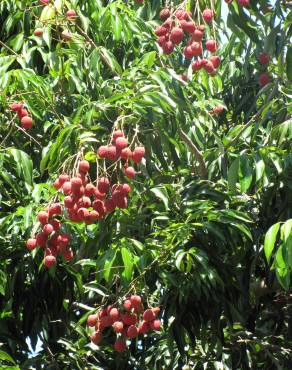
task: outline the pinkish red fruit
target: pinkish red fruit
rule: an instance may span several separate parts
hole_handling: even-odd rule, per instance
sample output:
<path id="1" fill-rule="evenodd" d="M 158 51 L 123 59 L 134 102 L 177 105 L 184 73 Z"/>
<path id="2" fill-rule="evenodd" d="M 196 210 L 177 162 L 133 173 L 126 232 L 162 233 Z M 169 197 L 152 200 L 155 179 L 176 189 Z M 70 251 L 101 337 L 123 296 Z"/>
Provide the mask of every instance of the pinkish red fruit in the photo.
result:
<path id="1" fill-rule="evenodd" d="M 120 339 L 116 340 L 116 341 L 114 345 L 114 349 L 118 352 L 124 352 L 126 349 L 127 348 L 125 343 L 124 340 Z"/>
<path id="2" fill-rule="evenodd" d="M 258 58 L 259 62 L 261 65 L 265 65 L 269 63 L 270 59 L 270 56 L 263 52 L 259 54 Z"/>
<path id="3" fill-rule="evenodd" d="M 130 311 L 132 307 L 131 301 L 128 299 L 126 300 L 125 300 L 123 304 L 124 308 L 128 311 Z"/>
<path id="4" fill-rule="evenodd" d="M 237 0 L 238 4 L 243 7 L 245 7 L 249 6 L 249 0 Z"/>
<path id="5" fill-rule="evenodd" d="M 219 67 L 221 60 L 219 56 L 211 56 L 210 60 L 212 63 L 215 69 L 217 69 Z"/>
<path id="6" fill-rule="evenodd" d="M 97 345 L 101 342 L 103 337 L 101 332 L 96 331 L 91 334 L 91 338 L 92 344 L 93 342 L 96 346 Z"/>
<path id="7" fill-rule="evenodd" d="M 134 149 L 132 157 L 134 162 L 138 164 L 139 163 L 140 163 L 145 154 L 145 148 L 141 146 L 139 146 Z"/>
<path id="8" fill-rule="evenodd" d="M 184 33 L 181 28 L 177 27 L 174 27 L 171 32 L 170 35 L 170 39 L 174 44 L 178 45 L 182 41 L 184 37 Z"/>
<path id="9" fill-rule="evenodd" d="M 46 235 L 48 236 L 49 235 L 53 233 L 54 229 L 54 228 L 51 224 L 48 224 L 44 225 L 42 232 Z"/>
<path id="10" fill-rule="evenodd" d="M 98 190 L 102 193 L 108 193 L 110 186 L 110 184 L 109 180 L 105 177 L 101 177 L 98 181 L 97 186 Z"/>
<path id="11" fill-rule="evenodd" d="M 112 140 L 114 141 L 118 138 L 120 137 L 124 137 L 124 134 L 122 130 L 117 130 L 113 132 L 112 136 Z"/>
<path id="12" fill-rule="evenodd" d="M 144 321 L 143 320 L 141 324 L 140 324 L 138 329 L 139 333 L 144 334 L 148 333 L 150 330 L 150 323 Z"/>
<path id="13" fill-rule="evenodd" d="M 24 117 L 28 116 L 28 111 L 25 109 L 21 109 L 17 111 L 17 114 L 20 119 L 22 119 Z"/>
<path id="14" fill-rule="evenodd" d="M 164 36 L 168 33 L 168 29 L 166 27 L 160 26 L 156 28 L 155 31 L 156 36 Z"/>
<path id="15" fill-rule="evenodd" d="M 122 314 L 122 320 L 124 324 L 129 325 L 135 325 L 137 321 L 137 316 L 136 314 L 124 313 L 126 314 Z"/>
<path id="16" fill-rule="evenodd" d="M 82 160 L 79 164 L 79 171 L 83 173 L 87 173 L 89 170 L 90 169 L 90 165 L 88 161 L 86 160 Z"/>
<path id="17" fill-rule="evenodd" d="M 118 320 L 119 316 L 120 316 L 119 312 L 117 308 L 112 308 L 109 313 L 109 315 L 114 321 Z"/>
<path id="18" fill-rule="evenodd" d="M 117 150 L 116 146 L 110 145 L 109 147 L 108 145 L 107 152 L 107 157 L 109 160 L 113 160 L 117 159 Z"/>
<path id="19" fill-rule="evenodd" d="M 89 315 L 87 319 L 87 325 L 90 327 L 94 327 L 96 325 L 98 318 L 96 314 L 91 314 L 93 315 Z"/>
<path id="20" fill-rule="evenodd" d="M 21 121 L 21 125 L 23 129 L 27 129 L 31 128 L 31 127 L 33 123 L 33 121 L 31 117 L 27 116 L 26 116 L 22 118 Z"/>
<path id="21" fill-rule="evenodd" d="M 138 309 L 140 306 L 142 301 L 140 296 L 138 295 L 131 295 L 130 299 L 131 303 L 131 305 L 134 309 Z"/>
<path id="22" fill-rule="evenodd" d="M 33 238 L 29 239 L 28 239 L 26 243 L 26 246 L 28 250 L 32 250 L 36 248 L 37 244 L 37 240 Z"/>
<path id="23" fill-rule="evenodd" d="M 207 50 L 211 52 L 215 52 L 217 49 L 217 42 L 214 40 L 210 39 L 206 41 L 205 45 Z"/>
<path id="24" fill-rule="evenodd" d="M 36 239 L 37 245 L 41 247 L 41 248 L 45 248 L 46 246 L 47 241 L 47 237 L 44 233 L 40 233 L 36 235 Z"/>
<path id="25" fill-rule="evenodd" d="M 135 177 L 135 171 L 133 167 L 127 167 L 125 170 L 125 175 L 129 178 L 131 179 Z"/>
<path id="26" fill-rule="evenodd" d="M 22 109 L 23 107 L 23 103 L 21 103 L 13 102 L 10 107 L 11 110 L 15 112 L 16 112 Z"/>
<path id="27" fill-rule="evenodd" d="M 199 42 L 193 42 L 190 46 L 192 50 L 192 55 L 195 56 L 200 56 L 202 53 L 202 44 Z"/>
<path id="28" fill-rule="evenodd" d="M 53 267 L 56 263 L 56 259 L 55 256 L 51 255 L 47 255 L 44 259 L 44 263 L 45 267 L 49 268 Z"/>
<path id="29" fill-rule="evenodd" d="M 259 77 L 259 83 L 261 87 L 263 87 L 267 85 L 270 81 L 270 78 L 268 72 L 262 72 Z"/>
<path id="30" fill-rule="evenodd" d="M 44 211 L 40 211 L 38 214 L 37 219 L 38 217 L 39 222 L 43 225 L 47 224 L 48 222 L 48 213 Z"/>
<path id="31" fill-rule="evenodd" d="M 129 160 L 131 157 L 132 159 L 132 154 L 133 154 L 130 148 L 124 148 L 121 152 L 120 156 L 121 156 L 122 159 Z"/>
<path id="32" fill-rule="evenodd" d="M 193 37 L 192 37 L 194 41 L 196 41 L 200 42 L 202 40 L 204 33 L 204 31 L 197 29 L 196 29 L 193 34 Z"/>
<path id="33" fill-rule="evenodd" d="M 155 331 L 159 331 L 161 327 L 161 323 L 159 319 L 156 319 L 152 321 L 151 320 L 150 325 L 151 329 Z"/>
<path id="34" fill-rule="evenodd" d="M 43 29 L 41 28 L 36 28 L 34 31 L 34 36 L 39 37 L 41 37 L 43 34 Z"/>
<path id="35" fill-rule="evenodd" d="M 190 33 L 193 33 L 195 31 L 196 27 L 195 23 L 192 21 L 181 20 L 180 22 L 181 28 L 182 26 L 183 31 Z"/>
<path id="36" fill-rule="evenodd" d="M 172 41 L 167 41 L 162 47 L 164 54 L 168 55 L 172 53 L 174 49 L 174 45 Z"/>
<path id="37" fill-rule="evenodd" d="M 159 16 L 162 21 L 164 21 L 170 17 L 170 13 L 171 14 L 169 9 L 167 8 L 165 8 L 161 10 Z"/>
<path id="38" fill-rule="evenodd" d="M 108 151 L 108 147 L 106 146 L 103 146 L 99 147 L 99 148 L 97 153 L 100 158 L 106 158 L 107 156 Z"/>
<path id="39" fill-rule="evenodd" d="M 120 333 L 122 332 L 124 327 L 123 322 L 119 321 L 115 321 L 117 322 L 114 322 L 113 327 L 114 332 L 116 333 Z"/>
<path id="40" fill-rule="evenodd" d="M 77 15 L 75 10 L 71 9 L 66 12 L 66 16 L 69 18 L 73 18 L 77 16 L 75 15 Z"/>
<path id="41" fill-rule="evenodd" d="M 138 330 L 136 326 L 134 325 L 130 325 L 127 330 L 127 337 L 132 338 L 133 338 L 137 337 L 138 333 Z"/>
<path id="42" fill-rule="evenodd" d="M 192 63 L 192 67 L 193 71 L 197 71 L 201 69 L 202 67 L 201 60 L 196 60 Z"/>
<path id="43" fill-rule="evenodd" d="M 155 319 L 155 315 L 152 309 L 146 309 L 143 314 L 143 319 L 145 322 L 149 322 Z"/>
<path id="44" fill-rule="evenodd" d="M 126 138 L 122 137 L 118 137 L 115 141 L 115 143 L 116 149 L 120 151 L 124 149 L 128 146 L 128 140 Z"/>
<path id="45" fill-rule="evenodd" d="M 72 35 L 70 31 L 66 30 L 62 31 L 61 35 L 62 39 L 66 41 L 70 41 L 72 39 Z"/>
<path id="46" fill-rule="evenodd" d="M 202 16 L 203 16 L 204 21 L 208 23 L 212 22 L 213 18 L 213 11 L 210 9 L 205 9 L 203 12 Z"/>

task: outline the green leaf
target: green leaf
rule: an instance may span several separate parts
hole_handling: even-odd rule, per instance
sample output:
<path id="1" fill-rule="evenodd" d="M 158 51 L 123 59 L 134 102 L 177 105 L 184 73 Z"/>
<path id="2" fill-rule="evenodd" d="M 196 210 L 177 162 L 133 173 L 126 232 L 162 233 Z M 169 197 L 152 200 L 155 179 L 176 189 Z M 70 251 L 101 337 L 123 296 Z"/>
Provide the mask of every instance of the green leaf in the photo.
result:
<path id="1" fill-rule="evenodd" d="M 122 258 L 124 265 L 124 270 L 122 274 L 122 275 L 126 280 L 130 280 L 132 278 L 133 268 L 133 262 L 132 255 L 127 248 L 123 247 L 122 246 L 121 251 Z"/>
<path id="2" fill-rule="evenodd" d="M 288 80 L 292 82 L 292 46 L 290 46 L 287 51 L 286 58 L 286 72 Z"/>
<path id="3" fill-rule="evenodd" d="M 165 188 L 161 187 L 155 187 L 157 188 L 153 188 L 149 190 L 154 193 L 159 199 L 161 199 L 165 206 L 166 210 L 170 209 L 169 208 L 168 203 L 169 203 L 168 194 Z"/>
<path id="4" fill-rule="evenodd" d="M 277 223 L 272 226 L 269 229 L 265 236 L 264 245 L 264 250 L 267 261 L 269 262 L 274 249 L 275 244 L 278 232 L 280 227 L 280 223 Z"/>

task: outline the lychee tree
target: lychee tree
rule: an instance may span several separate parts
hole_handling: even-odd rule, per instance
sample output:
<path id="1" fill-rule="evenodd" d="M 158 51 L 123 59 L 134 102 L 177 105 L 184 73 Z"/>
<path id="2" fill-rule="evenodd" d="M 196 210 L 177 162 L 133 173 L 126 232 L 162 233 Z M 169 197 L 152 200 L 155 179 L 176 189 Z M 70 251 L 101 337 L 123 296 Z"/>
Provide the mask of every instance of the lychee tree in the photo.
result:
<path id="1" fill-rule="evenodd" d="M 292 359 L 292 321 L 290 279 L 292 266 L 291 163 L 292 29 L 291 3 L 279 0 L 269 4 L 266 0 L 191 1 L 1 0 L 0 5 L 0 235 L 1 258 L 0 263 L 0 367 L 10 369 L 255 369 L 289 369 Z"/>

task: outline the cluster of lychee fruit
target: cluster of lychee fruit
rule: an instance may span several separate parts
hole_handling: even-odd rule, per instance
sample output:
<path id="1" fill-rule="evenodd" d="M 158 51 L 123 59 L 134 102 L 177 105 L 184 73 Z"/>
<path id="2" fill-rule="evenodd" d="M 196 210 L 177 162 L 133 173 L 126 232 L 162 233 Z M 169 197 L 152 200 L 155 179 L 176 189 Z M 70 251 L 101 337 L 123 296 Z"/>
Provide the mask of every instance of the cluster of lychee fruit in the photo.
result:
<path id="1" fill-rule="evenodd" d="M 77 16 L 77 14 L 75 10 L 74 9 L 70 9 L 66 11 L 65 16 L 67 20 L 71 21 L 71 22 L 76 20 Z M 61 38 L 65 41 L 70 41 L 72 38 L 73 37 L 71 32 L 68 30 L 63 30 L 61 33 Z M 38 37 L 42 37 L 44 32 L 44 29 L 40 27 L 39 27 L 34 30 L 34 36 Z M 46 5 L 50 4 L 51 1 L 49 0 L 39 0 L 40 4 L 45 5 Z"/>
<path id="2" fill-rule="evenodd" d="M 270 82 L 270 77 L 268 71 L 266 70 L 270 60 L 270 56 L 267 54 L 263 52 L 260 52 L 258 56 L 258 62 L 259 62 L 261 66 L 263 66 L 265 70 L 260 73 L 259 78 L 259 83 L 262 88 Z"/>
<path id="3" fill-rule="evenodd" d="M 24 104 L 21 102 L 14 102 L 10 105 L 10 109 L 14 112 L 18 114 L 17 115 L 19 118 L 21 123 L 21 127 L 26 130 L 30 129 L 33 123 L 33 121 L 31 117 L 29 115 L 28 111 L 24 108 Z"/>
<path id="4" fill-rule="evenodd" d="M 42 228 L 40 232 L 34 237 L 27 240 L 26 245 L 27 249 L 31 251 L 37 247 L 37 246 L 45 250 L 44 259 L 44 264 L 47 268 L 51 268 L 56 264 L 58 255 L 63 257 L 65 261 L 71 261 L 74 255 L 72 250 L 69 246 L 70 240 L 70 236 L 67 234 L 61 232 L 61 217 L 63 212 L 61 203 L 53 203 L 47 206 L 46 210 L 38 212 L 37 218 Z"/>
<path id="5" fill-rule="evenodd" d="M 205 69 L 209 75 L 214 75 L 220 64 L 220 57 L 217 55 L 213 55 L 208 58 L 201 58 L 204 52 L 203 45 L 207 52 L 215 54 L 218 48 L 218 44 L 215 39 L 207 38 L 205 35 L 205 30 L 206 28 L 204 24 L 196 24 L 192 17 L 192 13 L 184 10 L 178 10 L 173 13 L 172 14 L 169 8 L 163 8 L 160 13 L 160 18 L 163 22 L 163 24 L 155 29 L 155 33 L 158 38 L 157 42 L 162 49 L 163 53 L 169 55 L 174 51 L 175 45 L 183 44 L 183 54 L 186 59 L 190 59 L 196 58 L 192 64 L 192 69 L 197 72 L 201 69 Z M 202 17 L 206 24 L 212 23 L 214 16 L 212 9 L 205 9 L 202 14 Z"/>
<path id="6" fill-rule="evenodd" d="M 114 345 L 114 349 L 118 352 L 122 352 L 126 351 L 127 347 L 126 341 L 148 333 L 152 331 L 159 331 L 161 327 L 161 323 L 157 316 L 160 311 L 159 307 L 144 309 L 140 295 L 132 295 L 125 299 L 122 305 L 109 305 L 101 309 L 97 312 L 88 316 L 87 323 L 88 326 L 94 328 L 94 330 L 91 335 L 91 341 L 96 345 L 100 344 L 102 340 L 105 336 L 110 336 L 112 330 L 117 336 Z"/>

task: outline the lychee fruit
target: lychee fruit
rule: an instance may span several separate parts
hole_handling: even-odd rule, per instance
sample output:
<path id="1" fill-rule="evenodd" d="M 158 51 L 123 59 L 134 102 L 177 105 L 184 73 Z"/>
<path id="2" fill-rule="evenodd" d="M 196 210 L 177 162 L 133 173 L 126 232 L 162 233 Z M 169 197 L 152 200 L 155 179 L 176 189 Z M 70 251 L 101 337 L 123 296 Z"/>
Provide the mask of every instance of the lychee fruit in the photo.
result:
<path id="1" fill-rule="evenodd" d="M 202 14 L 203 18 L 206 23 L 208 23 L 212 22 L 213 18 L 213 11 L 210 9 L 205 9 Z"/>

